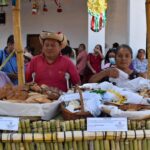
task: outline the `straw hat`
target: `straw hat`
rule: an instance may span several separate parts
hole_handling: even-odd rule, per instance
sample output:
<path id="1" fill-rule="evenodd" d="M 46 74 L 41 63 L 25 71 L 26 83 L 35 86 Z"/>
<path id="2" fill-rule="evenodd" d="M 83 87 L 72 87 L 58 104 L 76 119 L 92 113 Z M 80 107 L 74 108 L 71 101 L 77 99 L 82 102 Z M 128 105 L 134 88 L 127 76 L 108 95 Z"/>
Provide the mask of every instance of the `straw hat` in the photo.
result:
<path id="1" fill-rule="evenodd" d="M 67 44 L 67 38 L 63 33 L 59 32 L 57 33 L 45 31 L 42 31 L 39 37 L 41 43 L 43 46 L 43 40 L 48 39 L 53 39 L 59 41 L 61 44 L 61 49 L 65 48 Z"/>
<path id="2" fill-rule="evenodd" d="M 32 59 L 33 56 L 31 56 L 33 55 L 28 52 L 26 52 L 25 51 L 24 56 L 30 59 Z"/>

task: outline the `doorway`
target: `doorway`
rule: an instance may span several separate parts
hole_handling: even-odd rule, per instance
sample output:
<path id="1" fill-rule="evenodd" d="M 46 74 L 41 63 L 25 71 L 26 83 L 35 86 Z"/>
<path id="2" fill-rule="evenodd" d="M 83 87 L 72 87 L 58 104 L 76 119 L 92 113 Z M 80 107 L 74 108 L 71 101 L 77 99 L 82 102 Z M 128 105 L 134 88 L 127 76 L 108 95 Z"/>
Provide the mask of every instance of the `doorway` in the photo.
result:
<path id="1" fill-rule="evenodd" d="M 27 34 L 27 46 L 31 48 L 31 52 L 34 56 L 40 54 L 41 53 L 41 49 L 42 47 L 40 43 L 39 36 L 39 34 Z"/>

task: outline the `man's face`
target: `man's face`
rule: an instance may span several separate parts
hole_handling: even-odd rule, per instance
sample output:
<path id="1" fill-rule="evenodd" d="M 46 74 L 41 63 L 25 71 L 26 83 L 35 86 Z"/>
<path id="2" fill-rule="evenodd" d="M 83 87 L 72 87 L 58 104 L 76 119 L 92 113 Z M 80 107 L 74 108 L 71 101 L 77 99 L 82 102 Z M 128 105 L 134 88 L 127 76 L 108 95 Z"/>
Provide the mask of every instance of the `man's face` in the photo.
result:
<path id="1" fill-rule="evenodd" d="M 46 39 L 43 44 L 43 49 L 42 50 L 46 57 L 51 58 L 55 58 L 60 54 L 61 48 L 60 43 L 56 40 L 50 39 Z"/>
<path id="2" fill-rule="evenodd" d="M 7 45 L 9 53 L 10 51 L 11 53 L 14 49 L 14 43 L 8 43 Z"/>

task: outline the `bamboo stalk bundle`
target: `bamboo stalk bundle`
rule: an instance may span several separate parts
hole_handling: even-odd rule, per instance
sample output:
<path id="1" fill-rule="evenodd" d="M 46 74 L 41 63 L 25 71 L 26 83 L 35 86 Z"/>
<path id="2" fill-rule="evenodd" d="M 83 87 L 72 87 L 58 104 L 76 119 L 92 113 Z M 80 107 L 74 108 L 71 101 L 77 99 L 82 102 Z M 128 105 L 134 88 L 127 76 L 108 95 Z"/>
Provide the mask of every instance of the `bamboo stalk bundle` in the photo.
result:
<path id="1" fill-rule="evenodd" d="M 18 77 L 19 85 L 23 85 L 25 81 L 24 76 L 24 65 L 23 50 L 22 42 L 21 33 L 21 27 L 20 12 L 20 0 L 16 0 L 16 6 L 13 6 L 13 12 L 12 10 L 13 18 L 13 27 L 15 42 L 15 46 L 17 57 L 18 74 Z"/>

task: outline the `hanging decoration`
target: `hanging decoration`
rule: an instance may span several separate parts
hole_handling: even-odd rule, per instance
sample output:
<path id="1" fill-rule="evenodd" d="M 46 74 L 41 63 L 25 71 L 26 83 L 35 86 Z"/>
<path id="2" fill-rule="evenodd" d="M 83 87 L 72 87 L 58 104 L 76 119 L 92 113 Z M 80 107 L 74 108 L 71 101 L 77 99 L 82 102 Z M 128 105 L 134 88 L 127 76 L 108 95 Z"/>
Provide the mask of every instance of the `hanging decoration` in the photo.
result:
<path id="1" fill-rule="evenodd" d="M 48 10 L 47 4 L 46 4 L 45 0 L 44 1 L 43 8 L 43 12 L 47 12 Z"/>
<path id="2" fill-rule="evenodd" d="M 32 4 L 32 15 L 36 15 L 37 14 L 39 9 L 39 5 L 37 1 L 35 0 Z"/>
<path id="3" fill-rule="evenodd" d="M 12 5 L 15 6 L 16 6 L 16 0 L 12 0 Z"/>
<path id="4" fill-rule="evenodd" d="M 88 13 L 92 16 L 91 23 L 91 30 L 95 32 L 99 32 L 105 24 L 106 22 L 106 14 L 107 4 L 107 0 L 88 0 L 87 4 L 88 8 Z"/>
<path id="5" fill-rule="evenodd" d="M 62 12 L 61 2 L 60 1 L 62 0 L 54 0 L 57 6 L 57 12 L 60 12 L 58 13 Z"/>
<path id="6" fill-rule="evenodd" d="M 8 0 L 0 0 L 0 5 L 1 7 L 6 6 L 8 6 Z"/>

